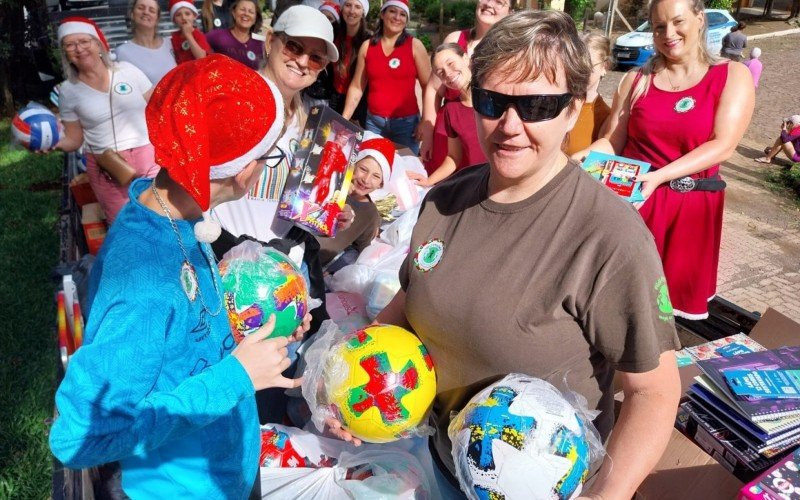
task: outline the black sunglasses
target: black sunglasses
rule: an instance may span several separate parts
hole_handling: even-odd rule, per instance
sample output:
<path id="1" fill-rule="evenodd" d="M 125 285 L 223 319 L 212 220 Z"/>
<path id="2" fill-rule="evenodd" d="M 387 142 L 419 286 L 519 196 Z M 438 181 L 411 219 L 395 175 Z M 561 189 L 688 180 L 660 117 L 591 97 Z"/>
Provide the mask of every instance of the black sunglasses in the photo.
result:
<path id="1" fill-rule="evenodd" d="M 256 161 L 264 161 L 267 168 L 276 168 L 280 163 L 286 156 L 286 153 L 279 147 L 275 145 L 276 152 L 272 152 L 272 150 L 263 156 L 256 159 Z"/>
<path id="2" fill-rule="evenodd" d="M 499 119 L 506 111 L 510 104 L 514 106 L 521 120 L 525 122 L 537 122 L 550 120 L 558 116 L 571 101 L 573 96 L 569 93 L 559 94 L 525 95 L 508 95 L 472 86 L 472 93 L 473 106 L 476 112 L 488 118 Z"/>

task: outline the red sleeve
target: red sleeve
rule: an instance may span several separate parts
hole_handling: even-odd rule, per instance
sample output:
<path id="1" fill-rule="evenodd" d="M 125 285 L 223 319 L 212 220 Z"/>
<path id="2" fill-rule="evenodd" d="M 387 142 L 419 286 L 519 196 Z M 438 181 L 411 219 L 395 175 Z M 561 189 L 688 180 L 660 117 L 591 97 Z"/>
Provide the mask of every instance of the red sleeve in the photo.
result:
<path id="1" fill-rule="evenodd" d="M 205 36 L 201 30 L 195 28 L 193 34 L 198 45 L 205 51 L 207 55 L 214 53 L 210 46 Z"/>

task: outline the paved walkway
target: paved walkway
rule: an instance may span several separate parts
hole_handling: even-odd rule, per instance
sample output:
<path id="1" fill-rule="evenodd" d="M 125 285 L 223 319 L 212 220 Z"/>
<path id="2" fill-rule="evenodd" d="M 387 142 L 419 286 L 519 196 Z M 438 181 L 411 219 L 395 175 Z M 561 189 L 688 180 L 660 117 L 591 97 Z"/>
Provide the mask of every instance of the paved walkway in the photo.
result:
<path id="1" fill-rule="evenodd" d="M 745 137 L 730 160 L 723 165 L 722 173 L 728 183 L 717 291 L 720 296 L 748 310 L 762 312 L 769 306 L 800 323 L 800 205 L 792 196 L 769 185 L 766 179 L 769 171 L 781 169 L 780 165 L 765 166 L 754 162 L 754 158 L 763 155 L 763 149 L 778 136 L 781 118 L 800 112 L 797 85 L 787 75 L 800 74 L 800 60 L 796 56 L 800 41 L 800 34 L 761 39 L 751 45 L 760 47 L 763 52 L 764 73 L 757 93 L 756 110 Z M 601 93 L 608 103 L 623 73 L 613 71 L 601 83 Z"/>

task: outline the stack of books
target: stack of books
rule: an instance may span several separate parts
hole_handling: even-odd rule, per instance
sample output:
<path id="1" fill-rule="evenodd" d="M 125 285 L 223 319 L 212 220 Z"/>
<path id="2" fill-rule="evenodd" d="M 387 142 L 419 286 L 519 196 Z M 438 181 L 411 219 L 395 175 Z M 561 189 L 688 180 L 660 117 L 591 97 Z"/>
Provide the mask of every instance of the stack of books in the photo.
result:
<path id="1" fill-rule="evenodd" d="M 747 484 L 740 492 L 738 498 L 740 500 L 800 500 L 800 453 L 796 451 L 789 455 L 753 481 Z"/>
<path id="2" fill-rule="evenodd" d="M 774 464 L 800 444 L 800 377 L 792 378 L 793 370 L 800 369 L 800 347 L 784 347 L 773 350 L 765 350 L 760 346 L 747 345 L 750 352 L 726 357 L 722 354 L 695 362 L 703 375 L 697 376 L 687 392 L 688 400 L 680 406 L 685 419 L 696 427 L 685 426 L 686 432 L 733 472 L 759 472 Z"/>

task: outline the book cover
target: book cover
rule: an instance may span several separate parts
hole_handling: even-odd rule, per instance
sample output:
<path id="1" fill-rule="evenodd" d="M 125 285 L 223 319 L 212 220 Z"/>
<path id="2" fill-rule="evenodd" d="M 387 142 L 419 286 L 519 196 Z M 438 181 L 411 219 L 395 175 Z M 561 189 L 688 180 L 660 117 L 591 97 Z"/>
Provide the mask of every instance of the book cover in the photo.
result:
<path id="1" fill-rule="evenodd" d="M 747 499 L 786 500 L 800 500 L 800 452 L 796 451 L 788 455 L 757 478 L 743 487 L 738 498 Z"/>
<path id="2" fill-rule="evenodd" d="M 756 439 L 742 423 L 741 420 L 734 419 L 731 414 L 721 410 L 709 400 L 700 388 L 693 388 L 688 394 L 690 400 L 710 414 L 725 425 L 727 429 L 745 442 L 751 447 L 766 458 L 771 458 L 782 455 L 787 450 L 796 447 L 800 440 L 800 429 L 796 428 L 788 431 L 784 434 L 772 437 L 767 442 Z"/>
<path id="3" fill-rule="evenodd" d="M 720 421 L 702 407 L 689 401 L 680 405 L 697 427 L 691 435 L 706 451 L 713 450 L 735 469 L 743 467 L 750 471 L 757 473 L 766 469 L 780 460 L 779 458 L 765 458 L 745 441 L 734 434 Z"/>
<path id="4" fill-rule="evenodd" d="M 800 398 L 800 370 L 725 370 L 724 375 L 727 383 L 732 392 L 737 396 L 755 396 L 765 398 Z"/>
<path id="5" fill-rule="evenodd" d="M 749 419 L 746 414 L 739 409 L 728 396 L 715 385 L 704 374 L 695 378 L 696 385 L 703 389 L 703 392 L 714 406 L 720 408 L 720 411 L 726 414 L 737 414 L 743 421 L 746 428 L 750 430 L 753 437 L 767 443 L 775 442 L 788 435 L 791 431 L 800 432 L 800 417 L 792 416 L 758 422 L 754 422 Z"/>
<path id="6" fill-rule="evenodd" d="M 685 348 L 680 351 L 689 356 L 696 361 L 710 359 L 720 357 L 730 357 L 736 355 L 752 352 L 760 352 L 766 350 L 763 346 L 743 333 L 739 333 L 724 338 Z"/>
<path id="7" fill-rule="evenodd" d="M 597 180 L 631 203 L 644 201 L 641 192 L 641 183 L 634 181 L 637 175 L 646 173 L 650 168 L 649 163 L 620 156 L 603 153 L 591 150 L 582 163 L 582 168 Z"/>
<path id="8" fill-rule="evenodd" d="M 728 370 L 771 370 L 800 368 L 800 346 L 794 346 L 759 352 L 755 352 L 729 357 L 719 357 L 700 361 L 696 364 L 711 380 L 718 387 L 754 422 L 776 419 L 783 416 L 800 415 L 800 399 L 770 399 L 747 396 L 737 397 L 732 393 L 725 380 L 724 372 Z"/>
<path id="9" fill-rule="evenodd" d="M 327 106 L 315 106 L 310 109 L 306 126 L 293 154 L 290 170 L 279 202 L 277 215 L 316 235 L 330 237 L 335 236 L 337 217 L 342 210 L 349 190 L 359 143 L 363 136 L 363 131 Z"/>

